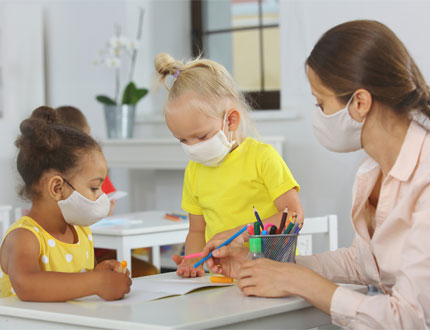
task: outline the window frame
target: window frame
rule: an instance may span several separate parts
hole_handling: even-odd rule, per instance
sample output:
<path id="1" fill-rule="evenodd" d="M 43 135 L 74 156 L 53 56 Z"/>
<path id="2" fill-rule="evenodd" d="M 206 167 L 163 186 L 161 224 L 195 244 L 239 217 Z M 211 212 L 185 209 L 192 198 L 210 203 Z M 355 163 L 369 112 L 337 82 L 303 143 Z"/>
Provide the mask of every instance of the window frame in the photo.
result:
<path id="1" fill-rule="evenodd" d="M 210 34 L 240 31 L 254 29 L 252 30 L 258 29 L 260 36 L 260 57 L 262 72 L 261 77 L 262 81 L 261 85 L 263 89 L 259 91 L 243 91 L 246 98 L 254 110 L 280 110 L 280 90 L 272 90 L 270 91 L 264 90 L 264 73 L 263 40 L 263 29 L 268 28 L 279 27 L 279 24 L 262 25 L 261 0 L 259 0 L 260 4 L 260 9 L 259 13 L 260 17 L 258 26 L 252 27 L 243 27 L 210 31 L 204 32 L 203 11 L 202 13 L 203 7 L 202 2 L 205 0 L 191 0 L 191 46 L 192 54 L 195 58 L 200 55 L 205 56 L 204 36 Z"/>

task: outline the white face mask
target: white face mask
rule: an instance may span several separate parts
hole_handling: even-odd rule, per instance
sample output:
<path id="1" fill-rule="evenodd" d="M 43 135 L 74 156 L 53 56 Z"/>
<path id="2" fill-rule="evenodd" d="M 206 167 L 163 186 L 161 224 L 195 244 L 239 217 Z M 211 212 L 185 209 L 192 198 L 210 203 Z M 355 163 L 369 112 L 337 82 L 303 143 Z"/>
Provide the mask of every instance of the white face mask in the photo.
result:
<path id="1" fill-rule="evenodd" d="M 233 132 L 230 132 L 230 143 L 224 133 L 224 126 L 226 121 L 227 113 L 224 118 L 223 124 L 223 128 L 215 135 L 211 138 L 207 140 L 191 145 L 189 145 L 182 143 L 181 144 L 184 151 L 190 159 L 198 163 L 208 166 L 213 167 L 217 167 L 221 165 L 225 158 L 231 150 L 235 142 L 232 138 Z"/>
<path id="2" fill-rule="evenodd" d="M 345 106 L 345 108 L 333 114 L 329 115 L 324 114 L 322 110 L 318 108 L 313 110 L 312 119 L 313 131 L 315 136 L 322 145 L 328 149 L 335 152 L 352 152 L 361 149 L 361 133 L 365 120 L 362 122 L 358 122 L 351 117 L 348 108 L 354 96 L 354 94 Z"/>
<path id="3" fill-rule="evenodd" d="M 77 191 L 74 188 L 70 183 L 63 179 L 67 184 L 71 186 L 74 191 L 72 193 L 67 199 L 58 201 L 58 204 L 65 220 L 68 224 L 86 227 L 95 223 L 108 215 L 110 208 L 110 202 L 106 194 L 104 193 L 95 201 L 89 200 Z"/>

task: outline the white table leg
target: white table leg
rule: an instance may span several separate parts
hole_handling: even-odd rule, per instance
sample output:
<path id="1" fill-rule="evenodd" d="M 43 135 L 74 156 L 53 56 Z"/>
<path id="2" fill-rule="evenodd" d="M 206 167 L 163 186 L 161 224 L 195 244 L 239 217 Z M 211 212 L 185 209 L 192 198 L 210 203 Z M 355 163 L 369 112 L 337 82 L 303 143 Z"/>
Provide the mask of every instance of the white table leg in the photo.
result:
<path id="1" fill-rule="evenodd" d="M 160 256 L 160 246 L 153 246 L 151 249 L 150 262 L 156 267 L 160 270 L 161 265 Z"/>
<path id="2" fill-rule="evenodd" d="M 117 259 L 120 263 L 123 259 L 124 260 L 127 262 L 127 267 L 131 272 L 131 248 L 126 244 L 121 244 L 120 248 L 119 245 L 116 250 L 117 250 Z"/>

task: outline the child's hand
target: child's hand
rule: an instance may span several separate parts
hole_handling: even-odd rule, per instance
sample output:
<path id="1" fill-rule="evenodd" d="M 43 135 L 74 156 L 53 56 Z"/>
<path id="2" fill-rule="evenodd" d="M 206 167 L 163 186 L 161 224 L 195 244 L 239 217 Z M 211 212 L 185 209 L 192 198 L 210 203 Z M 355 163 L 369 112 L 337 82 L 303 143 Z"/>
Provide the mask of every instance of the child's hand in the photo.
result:
<path id="1" fill-rule="evenodd" d="M 200 277 L 204 275 L 204 272 L 203 265 L 199 266 L 198 268 L 194 268 L 193 265 L 200 259 L 198 258 L 188 259 L 184 259 L 184 258 L 178 255 L 172 255 L 172 260 L 176 263 L 178 267 L 176 272 L 178 276 L 185 277 L 183 278 L 194 277 Z"/>
<path id="2" fill-rule="evenodd" d="M 108 270 L 100 270 L 95 272 L 98 276 L 96 284 L 96 294 L 103 299 L 108 301 L 115 300 L 123 298 L 126 293 L 130 292 L 130 287 L 132 282 L 129 276 L 125 274 L 116 271 Z"/>
<path id="3" fill-rule="evenodd" d="M 102 271 L 106 270 L 118 272 L 122 273 L 121 268 L 121 264 L 119 261 L 115 260 L 111 259 L 113 260 L 107 260 L 100 262 L 102 263 L 97 264 L 94 270 L 95 271 Z M 127 268 L 125 274 L 125 275 L 130 276 L 130 272 Z"/>
<path id="4" fill-rule="evenodd" d="M 110 202 L 110 209 L 107 216 L 111 216 L 112 215 L 116 205 L 116 201 L 115 199 L 111 199 Z"/>

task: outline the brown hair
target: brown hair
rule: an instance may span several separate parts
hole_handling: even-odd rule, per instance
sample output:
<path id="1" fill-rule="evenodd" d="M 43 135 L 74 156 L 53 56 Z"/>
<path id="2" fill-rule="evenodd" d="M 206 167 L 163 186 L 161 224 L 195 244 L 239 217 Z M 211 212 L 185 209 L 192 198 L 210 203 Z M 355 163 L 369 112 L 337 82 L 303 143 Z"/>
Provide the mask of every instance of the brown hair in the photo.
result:
<path id="1" fill-rule="evenodd" d="M 19 150 L 17 158 L 17 169 L 24 182 L 24 186 L 20 190 L 20 195 L 25 198 L 32 200 L 38 197 L 39 192 L 35 189 L 34 185 L 38 183 L 44 172 L 52 169 L 56 170 L 65 175 L 76 169 L 83 154 L 95 150 L 101 151 L 100 147 L 94 139 L 80 130 L 62 125 L 57 112 L 49 107 L 43 106 L 34 110 L 29 118 L 24 120 L 20 125 L 21 135 L 16 139 L 15 144 Z"/>
<path id="2" fill-rule="evenodd" d="M 356 89 L 363 88 L 370 92 L 374 100 L 386 105 L 400 115 L 409 115 L 411 110 L 417 110 L 430 118 L 430 91 L 420 71 L 404 45 L 388 27 L 376 21 L 366 20 L 357 20 L 338 25 L 326 32 L 317 43 L 306 61 L 306 66 L 311 68 L 325 86 L 333 90 L 340 100 L 346 103 Z"/>
<path id="3" fill-rule="evenodd" d="M 237 138 L 241 141 L 251 133 L 258 136 L 252 123 L 249 114 L 250 108 L 243 94 L 236 85 L 228 71 L 220 64 L 212 60 L 201 58 L 197 58 L 184 63 L 174 59 L 169 54 L 161 53 L 155 57 L 155 67 L 161 81 L 168 91 L 168 99 L 164 108 L 165 113 L 169 111 L 169 104 L 177 98 L 183 95 L 187 92 L 193 92 L 198 98 L 190 102 L 189 106 L 216 118 L 223 118 L 225 112 L 233 108 L 237 109 L 241 115 L 241 120 Z M 166 80 L 169 75 L 173 75 L 174 80 L 170 88 L 167 87 Z"/>
<path id="4" fill-rule="evenodd" d="M 61 106 L 56 109 L 57 113 L 58 111 L 59 119 L 60 123 L 66 126 L 67 126 L 84 131 L 90 128 L 86 118 L 83 114 L 78 108 L 71 106 Z"/>

